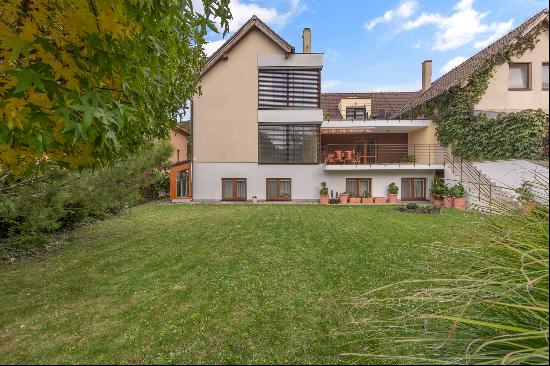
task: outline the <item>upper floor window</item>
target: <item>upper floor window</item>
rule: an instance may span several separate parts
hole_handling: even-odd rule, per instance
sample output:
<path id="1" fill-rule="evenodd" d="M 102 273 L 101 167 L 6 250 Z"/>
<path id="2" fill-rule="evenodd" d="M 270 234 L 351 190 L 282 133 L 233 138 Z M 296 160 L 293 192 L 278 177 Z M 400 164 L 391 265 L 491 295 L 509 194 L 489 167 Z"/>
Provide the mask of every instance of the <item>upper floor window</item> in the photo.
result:
<path id="1" fill-rule="evenodd" d="M 319 147 L 319 126 L 291 125 L 259 125 L 259 163 L 270 164 L 314 164 L 318 163 Z"/>
<path id="2" fill-rule="evenodd" d="M 298 108 L 320 108 L 320 69 L 259 69 L 258 109 L 275 109 Z"/>
<path id="3" fill-rule="evenodd" d="M 542 89 L 544 90 L 548 90 L 549 88 L 549 63 L 543 63 L 542 68 Z"/>
<path id="4" fill-rule="evenodd" d="M 531 63 L 510 63 L 509 67 L 508 90 L 527 90 L 531 89 Z"/>
<path id="5" fill-rule="evenodd" d="M 367 111 L 366 113 L 366 109 L 363 105 L 363 107 L 346 107 L 346 119 L 349 120 L 353 120 L 357 119 L 362 120 L 367 118 L 368 116 Z"/>

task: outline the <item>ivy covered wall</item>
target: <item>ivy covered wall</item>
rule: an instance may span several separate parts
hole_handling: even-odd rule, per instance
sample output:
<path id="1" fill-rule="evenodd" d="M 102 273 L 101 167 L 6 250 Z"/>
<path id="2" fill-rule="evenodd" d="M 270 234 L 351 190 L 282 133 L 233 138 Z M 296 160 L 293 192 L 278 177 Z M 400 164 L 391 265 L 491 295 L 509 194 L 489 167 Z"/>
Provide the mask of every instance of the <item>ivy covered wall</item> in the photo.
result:
<path id="1" fill-rule="evenodd" d="M 540 33 L 544 30 L 543 26 L 539 26 L 530 33 L 517 41 L 508 45 L 501 51 L 491 56 L 465 86 L 455 85 L 434 99 L 415 108 L 402 117 L 409 118 L 429 118 L 435 121 L 437 125 L 437 138 L 441 145 L 450 147 L 455 155 L 471 160 L 490 160 L 514 158 L 535 159 L 548 158 L 543 156 L 542 145 L 548 130 L 548 120 L 545 113 L 541 110 L 527 110 L 511 113 L 503 113 L 494 118 L 490 118 L 482 113 L 475 113 L 474 108 L 486 91 L 494 72 L 495 66 L 505 63 L 510 62 L 512 58 L 521 56 L 529 49 L 533 49 L 538 42 Z"/>

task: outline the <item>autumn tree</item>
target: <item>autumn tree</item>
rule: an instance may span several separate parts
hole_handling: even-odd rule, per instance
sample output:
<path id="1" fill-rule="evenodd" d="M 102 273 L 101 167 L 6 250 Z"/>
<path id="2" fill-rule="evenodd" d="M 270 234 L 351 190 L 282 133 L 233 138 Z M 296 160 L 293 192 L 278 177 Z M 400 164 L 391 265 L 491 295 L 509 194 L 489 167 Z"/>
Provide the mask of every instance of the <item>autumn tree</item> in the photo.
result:
<path id="1" fill-rule="evenodd" d="M 3 0 L 0 7 L 0 175 L 7 172 L 13 176 L 20 176 L 41 166 L 51 164 L 71 168 L 88 168 L 128 155 L 156 138 L 165 138 L 186 107 L 185 102 L 197 91 L 200 72 L 207 60 L 203 48 L 207 31 L 228 32 L 229 0 L 120 0 Z M 192 6 L 200 2 L 201 10 Z"/>

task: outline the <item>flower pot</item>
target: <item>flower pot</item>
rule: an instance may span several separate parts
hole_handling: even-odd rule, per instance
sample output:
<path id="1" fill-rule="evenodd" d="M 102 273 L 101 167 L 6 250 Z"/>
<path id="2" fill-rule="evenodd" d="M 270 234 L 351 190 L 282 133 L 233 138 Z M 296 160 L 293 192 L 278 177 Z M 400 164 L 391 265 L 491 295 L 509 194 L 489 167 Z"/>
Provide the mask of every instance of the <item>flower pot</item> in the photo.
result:
<path id="1" fill-rule="evenodd" d="M 357 204 L 361 203 L 361 198 L 359 197 L 350 197 L 349 199 L 349 203 L 353 204 Z"/>
<path id="2" fill-rule="evenodd" d="M 340 194 L 339 197 L 339 202 L 342 204 L 344 204 L 348 202 L 348 195 L 346 194 Z"/>
<path id="3" fill-rule="evenodd" d="M 384 197 L 374 197 L 374 203 L 377 204 L 381 204 L 386 203 L 386 198 Z"/>
<path id="4" fill-rule="evenodd" d="M 389 194 L 388 199 L 388 203 L 392 204 L 396 204 L 397 202 L 397 194 Z"/>
<path id="5" fill-rule="evenodd" d="M 325 205 L 329 203 L 329 199 L 328 195 L 324 195 L 326 196 L 320 196 L 320 204 L 321 204 Z"/>
<path id="6" fill-rule="evenodd" d="M 443 200 L 440 198 L 433 197 L 432 200 L 432 204 L 435 206 L 441 207 L 443 204 Z"/>
<path id="7" fill-rule="evenodd" d="M 370 204 L 374 203 L 374 198 L 370 197 L 363 197 L 361 201 L 364 204 Z"/>
<path id="8" fill-rule="evenodd" d="M 465 209 L 466 205 L 466 198 L 464 197 L 454 197 L 453 203 L 453 207 L 457 209 Z"/>
<path id="9" fill-rule="evenodd" d="M 448 208 L 452 208 L 454 200 L 452 196 L 445 196 L 443 200 L 444 207 Z"/>

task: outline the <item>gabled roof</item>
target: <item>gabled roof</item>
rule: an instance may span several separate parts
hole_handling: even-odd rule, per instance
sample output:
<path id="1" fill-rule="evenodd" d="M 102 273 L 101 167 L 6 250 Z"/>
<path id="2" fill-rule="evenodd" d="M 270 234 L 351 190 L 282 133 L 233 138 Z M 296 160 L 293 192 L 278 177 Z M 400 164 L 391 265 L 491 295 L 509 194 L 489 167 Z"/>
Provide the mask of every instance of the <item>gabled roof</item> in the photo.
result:
<path id="1" fill-rule="evenodd" d="M 174 130 L 180 132 L 181 132 L 188 136 L 189 135 L 190 125 L 190 121 L 188 120 L 184 120 L 186 121 L 181 121 L 177 122 L 175 127 Z"/>
<path id="2" fill-rule="evenodd" d="M 412 109 L 437 97 L 455 85 L 466 85 L 472 76 L 481 69 L 487 60 L 492 56 L 501 51 L 509 44 L 515 40 L 521 38 L 527 34 L 543 21 L 548 21 L 548 10 L 544 9 L 495 42 L 488 46 L 433 82 L 430 88 L 423 92 L 418 93 L 416 97 L 411 100 L 399 111 L 394 116 L 398 116 L 410 111 Z"/>
<path id="3" fill-rule="evenodd" d="M 369 93 L 321 93 L 321 107 L 324 111 L 326 116 L 329 120 L 340 120 L 343 118 L 340 113 L 338 105 L 341 99 L 348 99 L 352 98 L 363 99 L 371 99 L 371 109 L 374 116 L 383 108 L 385 111 L 386 115 L 392 115 L 399 111 L 409 100 L 420 92 L 371 92 Z M 384 119 L 386 116 L 379 116 L 378 118 Z"/>
<path id="4" fill-rule="evenodd" d="M 254 29 L 257 29 L 261 31 L 283 50 L 287 53 L 294 53 L 294 47 L 281 37 L 255 15 L 254 15 L 240 28 L 216 51 L 209 57 L 205 66 L 201 73 L 201 76 L 207 72 L 211 68 L 233 47 L 249 32 Z"/>

